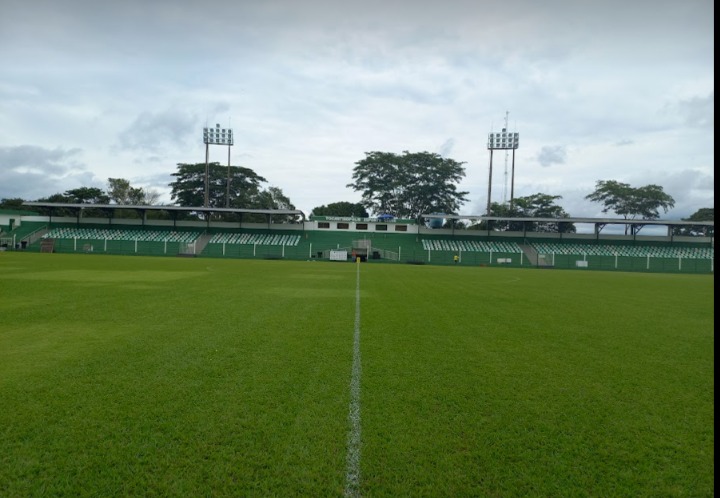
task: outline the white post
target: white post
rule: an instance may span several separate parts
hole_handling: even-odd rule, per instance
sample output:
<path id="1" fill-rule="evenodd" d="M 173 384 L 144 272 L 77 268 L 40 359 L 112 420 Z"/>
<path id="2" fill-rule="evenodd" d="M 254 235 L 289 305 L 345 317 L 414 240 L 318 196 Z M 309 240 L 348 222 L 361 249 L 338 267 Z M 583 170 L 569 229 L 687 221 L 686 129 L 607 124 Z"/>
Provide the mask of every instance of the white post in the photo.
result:
<path id="1" fill-rule="evenodd" d="M 430 249 L 428 249 L 428 262 L 432 261 L 431 260 Z"/>
<path id="2" fill-rule="evenodd" d="M 104 252 L 107 252 L 107 238 L 105 238 L 104 241 Z"/>
<path id="3" fill-rule="evenodd" d="M 255 258 L 256 253 L 256 249 L 257 243 L 254 243 L 253 246 L 253 255 Z"/>
<path id="4" fill-rule="evenodd" d="M 489 264 L 492 264 L 492 256 L 493 252 L 491 248 L 490 253 L 490 257 Z"/>
<path id="5" fill-rule="evenodd" d="M 137 242 L 138 242 L 137 238 L 135 238 L 135 253 L 137 253 Z"/>
<path id="6" fill-rule="evenodd" d="M 462 248 L 460 248 L 459 251 L 459 263 L 462 263 Z"/>
<path id="7" fill-rule="evenodd" d="M 167 254 L 167 238 L 165 238 L 164 241 L 164 254 Z"/>
<path id="8" fill-rule="evenodd" d="M 73 238 L 74 242 L 74 249 L 72 250 L 76 251 L 77 249 L 77 237 L 75 237 Z"/>
<path id="9" fill-rule="evenodd" d="M 619 254 L 615 253 L 615 269 L 619 268 L 618 267 L 618 255 Z"/>
<path id="10" fill-rule="evenodd" d="M 222 248 L 222 253 L 224 257 L 225 255 L 225 247 L 226 243 L 224 242 L 223 241 Z"/>
<path id="11" fill-rule="evenodd" d="M 682 256 L 681 256 L 677 259 L 679 259 L 679 271 L 683 270 L 682 269 Z"/>
<path id="12" fill-rule="evenodd" d="M 524 265 L 523 264 L 523 258 L 524 254 L 521 250 L 520 255 L 520 266 Z"/>
<path id="13" fill-rule="evenodd" d="M 401 246 L 399 246 L 398 255 L 398 261 L 401 261 Z"/>
<path id="14" fill-rule="evenodd" d="M 650 255 L 648 254 L 647 258 L 646 269 L 648 269 L 649 271 L 650 261 Z"/>
<path id="15" fill-rule="evenodd" d="M 285 244 L 283 244 L 282 247 L 282 256 L 284 259 L 285 255 Z"/>
<path id="16" fill-rule="evenodd" d="M 310 248 L 309 251 L 309 259 L 312 259 L 312 243 L 310 243 L 309 248 Z"/>

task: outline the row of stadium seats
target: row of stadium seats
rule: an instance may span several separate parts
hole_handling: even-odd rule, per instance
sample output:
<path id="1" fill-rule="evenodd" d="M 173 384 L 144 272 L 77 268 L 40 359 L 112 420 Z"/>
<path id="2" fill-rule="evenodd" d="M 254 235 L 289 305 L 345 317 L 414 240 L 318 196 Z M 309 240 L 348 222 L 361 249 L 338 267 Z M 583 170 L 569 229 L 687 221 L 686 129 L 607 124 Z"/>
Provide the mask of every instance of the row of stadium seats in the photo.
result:
<path id="1" fill-rule="evenodd" d="M 190 243 L 196 240 L 200 236 L 200 232 L 181 232 L 162 230 L 105 229 L 83 228 L 53 228 L 42 237 L 44 238 L 61 239 L 106 240 L 130 240 L 160 242 L 173 242 Z"/>
<path id="2" fill-rule="evenodd" d="M 509 242 L 499 241 L 499 242 L 452 240 L 422 239 L 423 250 L 440 251 L 453 251 L 457 252 L 461 251 L 470 252 L 495 252 L 518 253 L 523 252 L 518 244 L 514 242 Z"/>
<path id="3" fill-rule="evenodd" d="M 608 256 L 639 257 L 677 258 L 696 259 L 709 259 L 714 258 L 714 249 L 709 247 L 680 247 L 615 245 L 607 244 L 571 244 L 549 243 L 536 243 L 531 246 L 540 254 L 575 255 Z M 518 253 L 523 251 L 516 242 L 499 242 L 456 240 L 422 239 L 422 246 L 424 250 L 437 251 L 495 252 Z"/>
<path id="4" fill-rule="evenodd" d="M 256 244 L 261 245 L 296 246 L 299 242 L 301 237 L 297 235 L 257 234 L 239 233 L 219 233 L 213 235 L 208 243 L 213 244 L 233 244 L 252 245 Z"/>
<path id="5" fill-rule="evenodd" d="M 714 258 L 714 248 L 704 247 L 693 248 L 689 247 L 634 246 L 620 245 L 568 244 L 545 243 L 533 244 L 534 249 L 541 254 L 578 255 L 605 256 L 646 257 L 703 259 Z"/>

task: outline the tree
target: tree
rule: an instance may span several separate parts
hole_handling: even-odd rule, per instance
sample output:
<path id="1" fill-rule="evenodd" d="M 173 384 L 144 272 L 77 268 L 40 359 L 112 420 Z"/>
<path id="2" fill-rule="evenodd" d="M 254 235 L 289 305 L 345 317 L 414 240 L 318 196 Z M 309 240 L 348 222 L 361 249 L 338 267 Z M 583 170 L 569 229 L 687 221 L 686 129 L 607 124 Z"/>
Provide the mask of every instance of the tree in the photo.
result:
<path id="1" fill-rule="evenodd" d="M 228 166 L 222 166 L 217 162 L 209 163 L 208 186 L 209 207 L 224 208 L 228 206 L 232 208 L 251 208 L 253 203 L 260 191 L 260 185 L 268 180 L 258 175 L 251 169 L 238 166 L 230 166 L 230 203 L 227 202 L 228 178 Z M 168 185 L 172 188 L 171 198 L 181 206 L 190 207 L 205 207 L 205 163 L 188 164 L 179 162 L 177 172 L 172 174 L 177 179 Z"/>
<path id="2" fill-rule="evenodd" d="M 65 208 L 60 208 L 38 207 L 38 212 L 43 215 L 64 216 L 72 216 L 75 214 L 72 210 Z M 71 199 L 61 193 L 57 193 L 50 196 L 38 199 L 38 202 L 49 203 L 70 203 Z"/>
<path id="3" fill-rule="evenodd" d="M 75 189 L 67 190 L 64 194 L 66 198 L 71 199 L 67 202 L 81 204 L 109 204 L 109 197 L 102 189 L 95 187 L 80 187 Z M 87 208 L 83 210 L 83 215 L 86 217 L 103 217 L 107 216 L 107 212 L 100 209 Z"/>
<path id="4" fill-rule="evenodd" d="M 68 190 L 64 193 L 65 198 L 67 198 L 69 203 L 107 204 L 109 203 L 109 197 L 102 189 L 94 187 L 79 187 L 79 188 Z"/>
<path id="5" fill-rule="evenodd" d="M 257 209 L 286 210 L 295 210 L 295 207 L 287 196 L 285 196 L 281 189 L 277 187 L 271 186 L 265 190 L 259 191 L 255 197 L 250 200 L 250 208 Z M 297 221 L 295 216 L 291 215 L 283 216 L 276 215 L 276 221 L 282 222 L 293 223 Z"/>
<path id="6" fill-rule="evenodd" d="M 145 205 L 155 205 L 159 202 L 161 195 L 156 189 L 143 188 L 144 202 Z"/>
<path id="7" fill-rule="evenodd" d="M 121 205 L 142 205 L 146 204 L 146 194 L 143 188 L 137 187 L 132 187 L 128 180 L 120 178 L 108 178 L 108 195 L 111 201 Z"/>
<path id="8" fill-rule="evenodd" d="M 57 193 L 45 198 L 38 199 L 37 201 L 56 204 L 109 204 L 109 199 L 103 190 L 95 187 L 80 187 L 75 189 L 67 190 L 63 194 Z M 78 216 L 78 208 L 52 207 L 43 207 L 38 210 L 43 214 L 57 216 Z M 93 209 L 84 209 L 84 215 L 88 217 L 105 216 L 102 211 Z"/>
<path id="9" fill-rule="evenodd" d="M 0 209 L 11 210 L 19 210 L 32 211 L 31 207 L 22 205 L 26 201 L 21 198 L 4 198 L 0 200 Z"/>
<path id="10" fill-rule="evenodd" d="M 156 204 L 160 196 L 157 191 L 150 189 L 146 189 L 139 187 L 133 187 L 127 179 L 117 178 L 108 178 L 108 196 L 111 202 L 120 205 L 129 205 L 136 206 Z M 136 218 L 140 215 L 133 210 L 119 210 L 114 216 L 125 218 Z M 145 215 L 155 219 L 164 217 L 168 214 L 151 211 Z"/>
<path id="11" fill-rule="evenodd" d="M 714 221 L 714 208 L 701 208 L 690 216 L 689 218 L 684 218 L 683 221 Z"/>
<path id="12" fill-rule="evenodd" d="M 518 231 L 564 233 L 576 233 L 576 228 L 573 223 L 560 221 L 571 216 L 563 208 L 555 203 L 563 196 L 538 193 L 529 196 L 514 198 L 512 209 L 508 204 L 491 203 L 490 216 L 509 218 L 550 218 L 558 220 L 557 222 L 534 222 L 530 223 L 523 221 L 491 221 L 491 229 L 502 231 Z M 478 228 L 487 229 L 487 225 L 484 221 Z"/>
<path id="13" fill-rule="evenodd" d="M 554 203 L 563 197 L 558 195 L 554 196 L 546 194 L 538 193 L 524 197 L 520 197 L 514 200 L 513 208 L 518 214 L 513 216 L 532 218 L 550 218 L 560 220 L 570 217 L 560 205 Z M 574 233 L 577 231 L 573 223 L 559 221 L 557 222 L 541 222 L 535 223 L 533 231 L 539 232 L 570 233 Z"/>
<path id="14" fill-rule="evenodd" d="M 678 228 L 674 230 L 675 235 L 692 236 L 714 236 L 714 226 L 700 225 L 698 226 L 694 226 Z M 714 221 L 714 208 L 702 208 L 697 211 L 687 218 L 683 218 L 683 221 L 692 221 L 697 222 L 710 221 Z"/>
<path id="15" fill-rule="evenodd" d="M 662 208 L 665 213 L 674 206 L 674 199 L 663 191 L 662 187 L 653 184 L 638 188 L 634 188 L 627 184 L 612 180 L 606 181 L 598 180 L 595 191 L 589 194 L 585 198 L 594 202 L 599 202 L 603 204 L 603 214 L 612 211 L 626 219 L 655 220 L 659 218 L 659 209 Z M 632 231 L 637 234 L 643 225 L 636 225 Z M 628 234 L 628 226 L 626 225 L 624 233 Z"/>
<path id="16" fill-rule="evenodd" d="M 369 216 L 368 212 L 361 203 L 354 203 L 343 201 L 332 203 L 326 205 L 318 206 L 313 209 L 311 214 L 316 216 L 356 217 L 365 218 Z"/>
<path id="17" fill-rule="evenodd" d="M 283 192 L 279 187 L 271 186 L 264 190 L 258 194 L 256 203 L 258 208 L 263 209 L 290 210 L 294 210 L 295 207 L 287 196 L 285 196 Z"/>
<path id="18" fill-rule="evenodd" d="M 397 217 L 418 219 L 422 214 L 434 212 L 455 214 L 462 204 L 467 201 L 467 192 L 458 191 L 456 184 L 466 175 L 462 163 L 430 152 L 411 153 L 405 150 L 401 156 L 390 152 L 366 152 L 366 158 L 357 162 L 352 174 L 353 182 L 348 187 L 362 193 L 361 205 L 376 214 L 391 214 Z"/>

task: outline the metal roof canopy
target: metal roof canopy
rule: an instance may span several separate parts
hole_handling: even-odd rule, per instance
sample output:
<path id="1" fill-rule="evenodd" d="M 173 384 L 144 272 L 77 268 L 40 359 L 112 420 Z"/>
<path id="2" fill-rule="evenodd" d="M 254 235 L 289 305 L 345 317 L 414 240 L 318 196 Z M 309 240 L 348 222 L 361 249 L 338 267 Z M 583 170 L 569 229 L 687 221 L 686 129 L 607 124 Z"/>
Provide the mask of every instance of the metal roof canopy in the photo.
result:
<path id="1" fill-rule="evenodd" d="M 228 208 L 206 207 L 192 207 L 157 205 L 137 205 L 103 204 L 77 203 L 57 203 L 29 201 L 23 203 L 23 205 L 36 207 L 59 208 L 82 209 L 108 209 L 113 210 L 124 209 L 128 209 L 144 211 L 192 212 L 215 213 L 251 214 L 278 215 L 299 215 L 304 222 L 305 216 L 301 210 L 283 210 L 261 209 L 242 209 Z"/>
<path id="2" fill-rule="evenodd" d="M 705 226 L 714 227 L 714 221 L 685 221 L 657 220 L 647 220 L 608 218 L 544 218 L 522 217 L 504 217 L 477 215 L 456 215 L 434 214 L 424 214 L 420 217 L 431 219 L 461 219 L 483 221 L 525 222 L 552 223 L 575 223 L 600 224 L 651 225 L 682 226 Z"/>
<path id="3" fill-rule="evenodd" d="M 84 209 L 95 209 L 108 211 L 111 213 L 121 209 L 139 211 L 142 215 L 142 221 L 144 227 L 146 219 L 145 215 L 147 211 L 165 211 L 171 214 L 175 225 L 178 213 L 230 213 L 240 215 L 240 222 L 242 225 L 242 218 L 243 214 L 258 214 L 267 216 L 267 226 L 271 226 L 271 216 L 300 216 L 304 226 L 305 216 L 301 210 L 244 209 L 205 207 L 192 207 L 157 205 L 131 205 L 109 204 L 71 203 L 58 203 L 27 201 L 23 205 L 35 207 L 73 209 L 77 209 L 77 214 L 78 224 L 81 217 L 81 214 Z M 210 227 L 210 216 L 207 216 L 206 223 Z M 107 218 L 110 220 L 114 217 L 110 216 Z M 49 216 L 52 221 L 52 212 Z"/>

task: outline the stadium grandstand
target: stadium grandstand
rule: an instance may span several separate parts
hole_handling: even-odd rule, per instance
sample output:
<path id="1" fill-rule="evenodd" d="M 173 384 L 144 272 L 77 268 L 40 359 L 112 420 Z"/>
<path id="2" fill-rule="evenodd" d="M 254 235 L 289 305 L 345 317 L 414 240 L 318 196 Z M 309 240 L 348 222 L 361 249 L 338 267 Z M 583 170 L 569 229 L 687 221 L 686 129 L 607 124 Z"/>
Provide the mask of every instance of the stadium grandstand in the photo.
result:
<path id="1" fill-rule="evenodd" d="M 659 272 L 714 273 L 714 222 L 580 218 L 547 219 L 541 218 L 511 218 L 431 214 L 416 220 L 381 217 L 359 218 L 329 217 L 306 217 L 300 210 L 263 210 L 220 208 L 78 204 L 26 202 L 27 207 L 41 212 L 26 211 L 0 213 L 0 249 L 58 253 L 94 253 L 139 255 L 349 261 L 361 260 L 382 263 L 447 264 L 549 268 Z M 560 223 L 592 225 L 591 234 L 542 231 L 539 226 Z M 665 227 L 665 235 L 641 235 L 641 228 L 651 225 Z M 624 225 L 629 234 L 602 234 L 607 225 Z M 468 222 L 473 228 L 454 228 L 457 220 Z M 494 228 L 513 225 L 513 231 Z"/>

